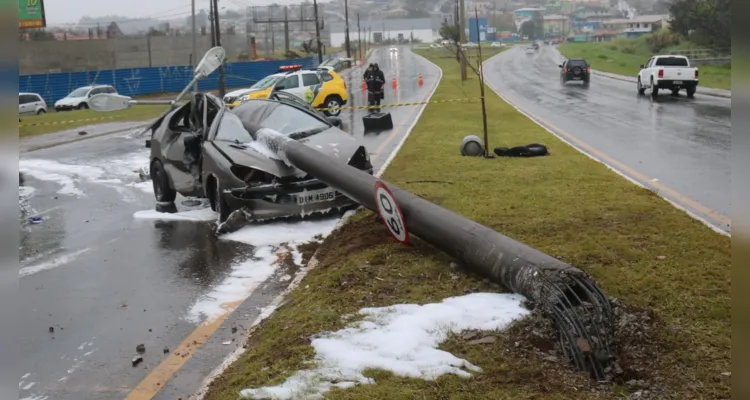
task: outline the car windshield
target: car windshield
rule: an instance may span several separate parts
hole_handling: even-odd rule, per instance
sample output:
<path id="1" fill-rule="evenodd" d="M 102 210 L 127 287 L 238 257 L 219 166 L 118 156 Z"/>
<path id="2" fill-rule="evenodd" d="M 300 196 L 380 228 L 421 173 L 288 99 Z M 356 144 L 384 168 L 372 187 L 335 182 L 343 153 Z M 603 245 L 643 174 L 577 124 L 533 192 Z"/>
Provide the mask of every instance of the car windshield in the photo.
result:
<path id="1" fill-rule="evenodd" d="M 274 85 L 280 80 L 284 77 L 278 76 L 267 76 L 250 87 L 250 89 L 256 89 L 261 90 L 266 89 Z"/>
<path id="2" fill-rule="evenodd" d="M 70 93 L 67 97 L 74 98 L 81 97 L 85 97 L 88 92 L 91 88 L 78 88 Z"/>
<path id="3" fill-rule="evenodd" d="M 321 132 L 331 126 L 320 119 L 305 112 L 291 105 L 281 103 L 277 103 L 270 112 L 266 114 L 260 124 L 263 127 L 272 129 L 282 134 L 296 138 L 304 137 Z"/>
<path id="4" fill-rule="evenodd" d="M 678 57 L 661 57 L 657 59 L 655 66 L 667 66 L 686 67 L 688 66 L 688 62 L 686 58 Z"/>
<path id="5" fill-rule="evenodd" d="M 236 143 L 248 143 L 253 141 L 253 139 L 249 132 L 245 129 L 239 117 L 231 112 L 224 113 L 216 135 L 216 140 L 233 142 Z"/>

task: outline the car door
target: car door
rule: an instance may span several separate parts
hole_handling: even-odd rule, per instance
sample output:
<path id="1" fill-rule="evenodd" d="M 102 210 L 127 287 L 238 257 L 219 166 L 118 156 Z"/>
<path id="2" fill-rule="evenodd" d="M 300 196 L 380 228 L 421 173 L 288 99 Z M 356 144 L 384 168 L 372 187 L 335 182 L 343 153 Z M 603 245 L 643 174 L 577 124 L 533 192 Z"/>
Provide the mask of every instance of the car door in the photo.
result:
<path id="1" fill-rule="evenodd" d="M 276 90 L 280 90 L 285 92 L 290 93 L 302 98 L 303 94 L 303 89 L 300 85 L 300 80 L 298 74 L 294 74 L 288 76 L 276 86 Z"/>
<path id="2" fill-rule="evenodd" d="M 29 114 L 33 112 L 31 100 L 31 97 L 28 95 L 23 94 L 23 95 L 19 94 L 19 115 L 25 115 Z"/>
<path id="3" fill-rule="evenodd" d="M 648 75 L 647 76 L 648 70 L 651 66 L 653 62 L 653 56 L 644 66 L 645 68 L 640 70 L 638 76 L 641 81 L 642 85 L 646 86 L 650 84 L 650 79 Z"/>
<path id="4" fill-rule="evenodd" d="M 321 82 L 319 77 L 317 73 L 311 73 L 302 73 L 302 86 L 304 87 L 304 91 L 303 96 L 297 96 L 303 99 L 310 104 L 313 103 L 320 90 Z"/>

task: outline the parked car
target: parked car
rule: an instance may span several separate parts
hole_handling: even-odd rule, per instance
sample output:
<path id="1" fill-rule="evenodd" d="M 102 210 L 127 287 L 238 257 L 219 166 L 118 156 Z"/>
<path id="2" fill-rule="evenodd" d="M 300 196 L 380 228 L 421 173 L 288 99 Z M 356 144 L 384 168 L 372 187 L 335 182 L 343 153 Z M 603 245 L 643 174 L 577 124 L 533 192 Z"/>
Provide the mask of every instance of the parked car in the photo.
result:
<path id="1" fill-rule="evenodd" d="M 590 67 L 587 61 L 581 58 L 569 59 L 559 65 L 560 70 L 560 80 L 562 84 L 566 84 L 569 81 L 578 81 L 582 82 L 584 86 L 588 86 L 590 82 Z"/>
<path id="2" fill-rule="evenodd" d="M 497 47 L 501 48 L 507 46 L 503 43 L 499 42 L 492 42 L 490 46 L 493 47 Z"/>
<path id="3" fill-rule="evenodd" d="M 336 72 L 323 69 L 302 69 L 301 65 L 282 66 L 278 73 L 270 75 L 248 88 L 239 90 L 226 94 L 223 100 L 231 109 L 248 99 L 267 99 L 274 91 L 285 91 L 309 102 L 313 107 L 326 109 L 340 107 L 346 104 L 348 100 L 348 91 L 346 83 Z M 335 116 L 340 114 L 341 110 L 325 110 L 326 115 Z"/>
<path id="4" fill-rule="evenodd" d="M 354 58 L 332 58 L 322 62 L 318 65 L 318 69 L 325 69 L 329 71 L 333 71 L 338 73 L 350 68 L 354 65 Z"/>
<path id="5" fill-rule="evenodd" d="M 640 95 L 645 94 L 646 89 L 650 88 L 652 97 L 657 98 L 659 89 L 664 89 L 671 90 L 672 95 L 678 95 L 681 89 L 685 89 L 688 97 L 693 97 L 696 91 L 699 81 L 699 70 L 691 66 L 688 58 L 684 56 L 664 55 L 659 55 L 651 58 L 646 65 L 641 65 L 637 78 L 637 90 Z"/>
<path id="6" fill-rule="evenodd" d="M 435 43 L 431 43 L 429 47 L 432 48 L 442 48 L 443 46 L 441 44 Z"/>
<path id="7" fill-rule="evenodd" d="M 29 93 L 19 92 L 19 115 L 38 115 L 43 114 L 47 112 L 47 107 L 46 103 L 40 95 L 35 93 Z"/>
<path id="8" fill-rule="evenodd" d="M 527 47 L 526 46 L 525 53 L 528 54 L 535 54 L 536 52 L 536 50 L 531 46 Z"/>
<path id="9" fill-rule="evenodd" d="M 102 93 L 118 94 L 116 90 L 112 85 L 92 85 L 78 88 L 74 90 L 65 97 L 55 102 L 54 107 L 56 111 L 88 109 L 88 99 L 94 95 Z"/>
<path id="10" fill-rule="evenodd" d="M 366 148 L 350 135 L 337 128 L 333 122 L 308 106 L 297 104 L 287 93 L 286 98 L 250 99 L 232 109 L 223 104 L 222 100 L 208 93 L 195 93 L 189 102 L 157 119 L 148 129 L 153 133 L 147 144 L 150 149 L 150 171 L 156 200 L 162 205 L 172 203 L 178 194 L 207 198 L 223 223 L 234 210 L 243 209 L 250 221 L 305 216 L 356 207 L 356 203 L 338 191 L 304 172 L 268 155 L 262 144 L 256 143 L 258 128 L 269 128 L 315 148 L 339 162 L 372 173 L 372 165 Z"/>

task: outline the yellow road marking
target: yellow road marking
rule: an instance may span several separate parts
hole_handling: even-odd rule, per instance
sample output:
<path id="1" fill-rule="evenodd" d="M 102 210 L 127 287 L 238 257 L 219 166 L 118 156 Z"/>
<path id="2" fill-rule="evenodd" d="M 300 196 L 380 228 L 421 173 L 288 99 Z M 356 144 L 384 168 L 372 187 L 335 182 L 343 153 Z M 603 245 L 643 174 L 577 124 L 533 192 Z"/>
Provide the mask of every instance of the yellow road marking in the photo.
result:
<path id="1" fill-rule="evenodd" d="M 223 304 L 222 308 L 227 311 L 216 319 L 200 325 L 185 339 L 179 345 L 166 359 L 161 361 L 128 395 L 124 400 L 151 400 L 176 373 L 191 359 L 218 329 L 231 314 L 243 301 Z M 387 144 L 391 142 L 398 132 L 403 132 L 406 128 L 394 129 L 376 150 L 376 154 L 371 158 L 375 161 Z M 414 108 L 407 116 L 406 121 L 412 118 L 419 108 Z"/>

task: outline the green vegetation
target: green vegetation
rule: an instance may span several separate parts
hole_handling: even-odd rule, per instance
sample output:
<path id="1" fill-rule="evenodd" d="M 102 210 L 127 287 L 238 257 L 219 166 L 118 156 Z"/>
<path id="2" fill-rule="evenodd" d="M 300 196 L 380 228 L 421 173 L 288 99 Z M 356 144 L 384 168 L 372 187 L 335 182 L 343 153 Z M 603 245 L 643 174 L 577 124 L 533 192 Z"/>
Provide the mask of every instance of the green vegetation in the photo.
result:
<path id="1" fill-rule="evenodd" d="M 24 137 L 56 132 L 90 125 L 111 122 L 138 121 L 142 121 L 158 117 L 166 110 L 166 106 L 160 105 L 139 105 L 126 110 L 102 113 L 91 110 L 78 110 L 67 112 L 52 112 L 40 115 L 20 116 L 21 122 L 19 122 L 19 137 Z"/>
<path id="2" fill-rule="evenodd" d="M 496 96 L 488 94 L 487 103 L 491 146 L 514 145 L 538 142 L 549 146 L 551 156 L 527 159 L 487 159 L 460 157 L 456 146 L 467 133 L 482 131 L 481 108 L 477 102 L 459 106 L 452 104 L 430 104 L 384 176 L 385 180 L 590 272 L 609 295 L 637 309 L 648 309 L 652 325 L 639 331 L 635 341 L 647 349 L 641 354 L 627 354 L 644 370 L 627 375 L 623 380 L 640 379 L 667 390 L 671 399 L 730 399 L 731 377 L 725 376 L 731 367 L 731 239 L 719 235 L 649 191 L 632 184 L 549 134 Z M 272 316 L 263 322 L 247 343 L 247 352 L 213 383 L 208 400 L 236 400 L 240 389 L 279 384 L 314 358 L 309 338 L 316 333 L 343 328 L 342 315 L 356 313 L 361 307 L 380 307 L 404 302 L 425 304 L 469 292 L 497 290 L 480 278 L 458 270 L 460 278 L 454 281 L 447 256 L 415 237 L 408 249 L 394 242 L 373 212 L 361 211 L 323 243 L 318 252 L 320 263 Z M 440 347 L 484 369 L 469 379 L 446 375 L 434 381 L 403 378 L 376 369 L 365 373 L 377 383 L 327 393 L 328 399 L 616 399 L 638 390 L 622 381 L 610 389 L 600 389 L 587 377 L 535 351 L 522 324 L 505 332 L 494 333 L 499 340 L 488 345 L 471 345 L 460 337 L 452 337 Z M 423 51 L 445 74 L 432 100 L 443 100 L 480 95 L 475 75 L 461 83 L 455 59 L 433 57 L 439 52 Z"/>
<path id="3" fill-rule="evenodd" d="M 700 47 L 692 43 L 682 40 L 679 35 L 670 34 L 667 30 L 652 35 L 648 35 L 637 39 L 628 39 L 620 38 L 611 42 L 597 43 L 566 43 L 557 48 L 567 58 L 586 58 L 593 69 L 605 72 L 635 77 L 640 69 L 640 65 L 646 64 L 653 55 L 660 54 L 667 54 L 673 50 L 696 49 Z M 731 90 L 731 63 L 725 64 L 698 65 L 700 73 L 700 86 Z"/>

